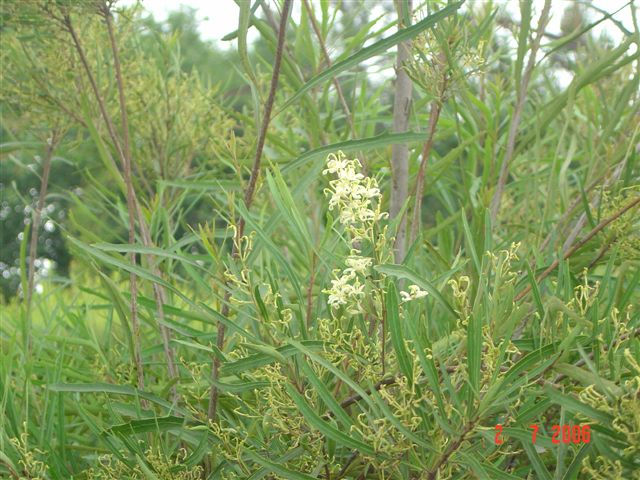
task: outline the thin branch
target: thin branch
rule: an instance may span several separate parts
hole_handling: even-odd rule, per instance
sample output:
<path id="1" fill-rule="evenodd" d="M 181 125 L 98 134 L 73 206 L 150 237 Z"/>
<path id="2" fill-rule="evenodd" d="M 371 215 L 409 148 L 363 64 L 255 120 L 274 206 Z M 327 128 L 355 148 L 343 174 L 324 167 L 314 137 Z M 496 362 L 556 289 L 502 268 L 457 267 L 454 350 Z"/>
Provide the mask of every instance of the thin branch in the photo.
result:
<path id="1" fill-rule="evenodd" d="M 50 172 L 53 155 L 59 139 L 58 132 L 53 132 L 51 137 L 47 142 L 47 147 L 43 162 L 43 166 L 40 185 L 39 196 L 33 215 L 31 229 L 29 257 L 27 291 L 25 296 L 26 302 L 26 329 L 25 342 L 27 351 L 31 351 L 32 341 L 32 325 L 31 310 L 35 276 L 35 262 L 37 255 L 37 245 L 42 214 L 47 193 Z"/>
<path id="2" fill-rule="evenodd" d="M 521 28 L 521 24 L 518 22 L 507 16 L 501 16 L 496 19 L 497 25 L 509 29 L 510 31 Z M 559 40 L 565 36 L 561 34 L 557 34 L 543 30 L 542 35 L 552 40 Z"/>
<path id="3" fill-rule="evenodd" d="M 638 196 L 622 208 L 609 217 L 602 221 L 588 233 L 585 237 L 570 248 L 562 255 L 562 259 L 566 260 L 576 252 L 597 234 L 607 226 L 628 211 L 634 208 L 640 204 L 640 196 Z M 551 265 L 544 270 L 542 274 L 536 278 L 536 283 L 538 283 L 545 279 L 549 274 L 553 272 L 560 262 L 557 258 Z M 515 301 L 519 301 L 531 291 L 532 287 L 529 285 L 513 299 Z"/>
<path id="4" fill-rule="evenodd" d="M 625 7 L 633 5 L 633 1 L 629 1 L 626 5 L 614 12 L 613 13 L 602 9 L 591 3 L 592 2 L 578 0 L 577 3 L 586 7 L 592 9 L 606 17 L 618 28 L 623 35 L 628 36 L 634 35 L 632 34 L 634 33 L 625 28 L 623 23 L 613 18 L 613 14 L 617 13 Z"/>
<path id="5" fill-rule="evenodd" d="M 446 59 L 442 51 L 438 56 L 439 69 L 442 74 L 441 85 L 437 96 L 431 103 L 429 123 L 427 138 L 421 153 L 421 161 L 414 189 L 414 203 L 413 218 L 411 226 L 410 244 L 416 241 L 420 228 L 422 204 L 422 198 L 424 191 L 424 179 L 426 170 L 426 166 L 433 146 L 438 120 L 439 120 L 448 83 L 448 76 L 445 65 Z"/>
<path id="6" fill-rule="evenodd" d="M 311 328 L 312 319 L 313 287 L 315 282 L 316 272 L 316 253 L 312 253 L 311 266 L 311 271 L 310 278 L 307 290 L 306 320 L 307 329 Z"/>
<path id="7" fill-rule="evenodd" d="M 278 37 L 274 65 L 269 93 L 265 107 L 254 160 L 249 183 L 245 192 L 244 201 L 246 208 L 249 209 L 253 201 L 260 169 L 262 155 L 278 84 L 285 40 L 286 25 L 293 0 L 285 0 L 283 5 L 278 32 Z M 213 358 L 212 376 L 213 384 L 210 391 L 208 411 L 208 419 L 214 422 L 216 418 L 219 392 L 215 384 L 219 377 L 220 360 L 217 356 Z M 241 217 L 236 230 L 234 245 L 232 251 L 232 258 L 237 259 L 239 255 L 238 249 L 244 231 L 245 221 Z M 226 330 L 224 324 L 220 323 L 217 330 L 217 347 L 220 351 L 224 348 L 225 332 Z M 224 296 L 222 315 L 227 317 L 229 313 L 229 301 L 232 293 L 228 289 Z"/>
<path id="8" fill-rule="evenodd" d="M 260 172 L 261 159 L 275 99 L 280 73 L 285 37 L 286 24 L 291 6 L 292 0 L 285 0 L 281 17 L 278 34 L 278 40 L 274 65 L 269 94 L 265 108 L 255 156 L 252 170 L 248 186 L 245 192 L 245 204 L 248 210 L 253 202 L 257 182 Z M 242 219 L 240 224 L 244 225 Z M 239 235 L 242 236 L 242 230 Z"/>
<path id="9" fill-rule="evenodd" d="M 466 438 L 474 429 L 476 420 L 472 420 L 467 423 L 457 439 L 450 443 L 445 451 L 437 461 L 435 465 L 426 475 L 427 480 L 434 480 L 437 476 L 441 467 L 447 462 L 450 457 L 462 444 Z"/>
<path id="10" fill-rule="evenodd" d="M 129 244 L 135 244 L 135 213 L 136 209 L 132 192 L 130 172 L 130 166 L 114 128 L 111 118 L 107 112 L 104 100 L 100 92 L 77 34 L 68 11 L 62 11 L 62 22 L 71 36 L 76 50 L 89 81 L 102 116 L 105 122 L 110 137 L 120 157 L 123 168 L 123 175 L 127 190 L 126 194 L 129 228 Z M 140 328 L 137 307 L 137 276 L 131 271 L 130 276 L 130 308 L 134 350 L 133 354 L 137 375 L 137 384 L 139 389 L 144 389 L 144 375 L 141 351 Z M 130 255 L 130 262 L 135 268 L 136 262 L 135 254 L 133 251 Z"/>
<path id="11" fill-rule="evenodd" d="M 618 164 L 611 175 L 604 181 L 602 186 L 597 193 L 590 206 L 590 208 L 598 209 L 600 203 L 603 189 L 608 187 L 614 183 L 617 182 L 626 167 L 629 158 L 632 152 L 633 147 L 633 143 L 637 133 L 640 129 L 640 125 L 636 127 L 636 128 L 632 137 L 626 154 L 622 161 Z M 568 236 L 563 245 L 563 251 L 567 250 L 575 240 L 586 223 L 587 219 L 586 212 L 583 212 Z"/>
<path id="12" fill-rule="evenodd" d="M 349 468 L 359 455 L 359 450 L 355 450 L 351 455 L 345 464 L 338 473 L 335 480 L 339 480 L 343 478 Z"/>
<path id="13" fill-rule="evenodd" d="M 508 134 L 506 150 L 501 167 L 498 181 L 494 195 L 491 204 L 491 214 L 492 222 L 494 225 L 499 212 L 502 195 L 504 190 L 509 170 L 510 164 L 514 155 L 516 139 L 527 95 L 528 86 L 535 66 L 536 56 L 538 50 L 547 24 L 550 18 L 549 16 L 551 5 L 551 0 L 546 0 L 539 19 L 536 36 L 533 41 L 530 49 L 528 62 L 522 79 L 522 83 L 519 87 L 519 92 L 509 130 Z"/>
<path id="14" fill-rule="evenodd" d="M 634 331 L 627 332 L 621 335 L 613 341 L 612 345 L 608 348 L 609 350 L 630 338 L 640 337 L 640 327 L 633 330 Z M 557 384 L 566 378 L 567 378 L 567 374 L 559 374 L 553 381 L 554 384 Z M 579 367 L 585 364 L 586 362 L 584 358 L 574 363 L 574 366 Z M 595 353 L 590 352 L 586 358 L 593 359 Z"/>
<path id="15" fill-rule="evenodd" d="M 543 252 L 551 241 L 553 236 L 554 231 L 559 232 L 564 232 L 566 229 L 566 225 L 560 226 L 566 223 L 573 213 L 578 206 L 582 204 L 583 201 L 581 196 L 577 196 L 568 208 L 557 222 L 555 228 L 550 232 L 549 232 L 540 246 L 538 251 Z M 585 193 L 588 193 L 592 190 L 597 186 L 599 181 L 603 179 L 605 175 L 603 174 L 596 179 L 585 189 Z"/>
<path id="16" fill-rule="evenodd" d="M 396 78 L 393 115 L 393 133 L 407 132 L 411 104 L 412 90 L 412 82 L 404 67 L 405 63 L 411 58 L 411 41 L 405 41 L 398 44 L 396 64 Z M 409 167 L 408 163 L 409 149 L 407 144 L 392 145 L 391 167 L 392 171 L 392 185 L 390 203 L 390 217 L 394 218 L 398 216 L 408 197 L 408 173 Z M 396 263 L 402 263 L 406 253 L 406 232 L 407 224 L 406 217 L 403 215 L 398 226 L 394 247 L 394 258 Z M 401 1 L 396 0 L 396 7 L 398 18 L 398 28 L 408 27 L 404 25 Z M 412 0 L 406 0 L 407 16 L 411 19 L 412 9 Z"/>
<path id="17" fill-rule="evenodd" d="M 303 0 L 304 6 L 308 13 L 308 18 L 309 18 L 313 29 L 315 33 L 324 56 L 328 69 L 333 65 L 320 30 L 308 0 Z M 357 138 L 357 135 L 352 114 L 349 108 L 343 93 L 343 91 L 337 77 L 334 77 L 332 81 L 336 89 L 339 100 L 348 122 L 353 138 Z"/>
<path id="18" fill-rule="evenodd" d="M 106 2 L 101 9 L 105 18 L 113 56 L 119 100 L 121 117 L 125 165 L 125 180 L 127 191 L 127 197 L 131 198 L 136 213 L 143 242 L 146 247 L 154 247 L 153 242 L 134 189 L 132 178 L 132 166 L 133 162 L 130 149 L 129 131 L 123 80 L 121 70 L 118 48 L 113 29 L 113 16 Z M 164 324 L 164 305 L 166 301 L 166 294 L 163 287 L 153 281 L 152 286 L 154 294 L 159 327 L 163 343 L 164 352 L 167 362 L 167 366 L 170 380 L 177 378 L 178 374 L 175 364 L 175 355 L 170 344 L 171 338 L 170 332 Z M 161 276 L 161 272 L 156 265 L 154 256 L 148 254 L 148 259 L 154 275 Z M 135 244 L 135 232 L 130 229 L 129 238 L 129 244 Z M 173 401 L 177 401 L 177 391 L 174 383 L 172 390 Z"/>
<path id="19" fill-rule="evenodd" d="M 369 394 L 370 393 L 375 390 L 375 391 L 379 390 L 384 386 L 392 385 L 396 383 L 398 377 L 392 376 L 394 377 L 388 377 L 375 383 L 373 386 L 365 390 L 365 393 Z M 362 400 L 362 396 L 359 394 L 354 394 L 341 402 L 340 405 L 343 409 L 348 407 Z"/>

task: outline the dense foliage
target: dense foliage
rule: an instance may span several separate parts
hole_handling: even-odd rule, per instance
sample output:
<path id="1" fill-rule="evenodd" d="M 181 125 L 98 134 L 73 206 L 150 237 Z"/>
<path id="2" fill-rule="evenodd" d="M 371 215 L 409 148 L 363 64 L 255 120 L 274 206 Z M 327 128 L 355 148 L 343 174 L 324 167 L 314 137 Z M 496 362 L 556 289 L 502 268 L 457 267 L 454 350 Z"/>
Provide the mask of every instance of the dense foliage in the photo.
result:
<path id="1" fill-rule="evenodd" d="M 226 37 L 238 50 L 222 52 L 199 37 L 193 11 L 174 12 L 164 24 L 145 16 L 140 6 L 124 8 L 109 1 L 27 0 L 2 3 L 0 272 L 3 296 L 0 330 L 0 476 L 18 479 L 109 479 L 284 478 L 289 479 L 636 478 L 640 469 L 640 83 L 640 33 L 634 1 L 622 7 L 628 23 L 588 4 L 522 1 L 514 15 L 493 2 L 381 2 L 239 1 L 239 18 Z M 578 426 L 590 436 L 555 443 L 554 426 Z M 562 17 L 560 33 L 550 32 L 550 17 Z M 260 34 L 253 45 L 246 38 L 252 28 Z"/>

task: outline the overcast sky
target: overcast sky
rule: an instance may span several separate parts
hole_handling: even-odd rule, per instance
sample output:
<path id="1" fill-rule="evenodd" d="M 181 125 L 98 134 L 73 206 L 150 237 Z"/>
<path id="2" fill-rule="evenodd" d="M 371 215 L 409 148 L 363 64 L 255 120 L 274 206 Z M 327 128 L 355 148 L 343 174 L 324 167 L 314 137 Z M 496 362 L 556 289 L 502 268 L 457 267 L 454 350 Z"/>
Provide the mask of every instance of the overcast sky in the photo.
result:
<path id="1" fill-rule="evenodd" d="M 234 0 L 142 0 L 143 7 L 152 14 L 156 20 L 164 20 L 169 12 L 179 9 L 181 5 L 192 7 L 196 9 L 199 22 L 201 36 L 205 39 L 214 41 L 219 48 L 235 48 L 235 42 L 221 42 L 220 40 L 223 36 L 237 28 L 238 16 L 238 7 Z M 560 21 L 565 7 L 574 0 L 552 0 L 552 18 L 548 30 L 552 33 L 558 33 L 560 29 Z M 615 11 L 627 4 L 629 0 L 595 0 L 591 3 L 600 9 L 611 12 Z M 616 41 L 621 38 L 620 31 L 607 20 L 595 30 L 597 34 L 605 28 Z M 634 29 L 631 21 L 629 7 L 627 7 L 613 17 L 622 22 L 630 31 Z M 509 11 L 518 12 L 518 2 L 514 0 L 501 0 L 493 3 L 504 5 Z M 293 17 L 299 19 L 301 2 L 294 0 Z M 539 12 L 545 0 L 533 0 L 534 8 Z M 369 0 L 372 5 L 379 5 L 384 2 L 392 3 L 392 0 Z M 138 0 L 122 0 L 119 4 L 128 5 L 134 4 Z M 592 19 L 597 19 L 599 14 L 591 10 Z M 255 29 L 250 29 L 249 39 L 256 34 Z M 483 0 L 468 0 L 468 5 Z"/>

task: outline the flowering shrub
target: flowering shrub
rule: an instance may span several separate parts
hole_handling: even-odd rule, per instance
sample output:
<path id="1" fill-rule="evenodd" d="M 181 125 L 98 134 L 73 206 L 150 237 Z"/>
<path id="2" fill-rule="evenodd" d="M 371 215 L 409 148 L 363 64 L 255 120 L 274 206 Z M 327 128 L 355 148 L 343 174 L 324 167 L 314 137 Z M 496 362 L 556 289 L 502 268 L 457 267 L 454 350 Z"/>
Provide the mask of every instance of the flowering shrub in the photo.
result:
<path id="1" fill-rule="evenodd" d="M 12 219 L 0 272 L 19 294 L 0 310 L 0 477 L 15 479 L 255 479 L 398 480 L 636 478 L 640 467 L 640 323 L 638 125 L 638 22 L 614 21 L 582 1 L 567 9 L 560 38 L 548 40 L 551 2 L 519 2 L 520 16 L 496 2 L 391 2 L 398 12 L 373 19 L 372 2 L 302 2 L 291 16 L 292 0 L 239 2 L 239 21 L 232 24 L 239 52 L 220 52 L 198 37 L 195 13 L 177 12 L 162 26 L 143 16 L 143 2 L 27 0 L 2 3 L 2 167 L 0 217 Z M 38 245 L 49 240 L 39 226 L 66 236 L 72 267 L 40 276 Z M 591 37 L 595 27 L 620 29 L 617 41 Z M 14 208 L 13 197 L 30 199 L 33 209 Z M 632 1 L 615 16 L 637 15 Z M 48 216 L 51 200 L 64 209 Z M 339 151 L 359 149 L 358 159 Z M 260 34 L 252 49 L 247 37 Z M 371 74 L 379 68 L 395 77 Z"/>
<path id="2" fill-rule="evenodd" d="M 329 211 L 338 210 L 338 218 L 348 235 L 351 248 L 349 256 L 345 260 L 346 269 L 332 271 L 335 278 L 331 282 L 331 288 L 322 291 L 329 295 L 328 302 L 332 307 L 347 306 L 347 312 L 352 314 L 363 312 L 362 302 L 365 297 L 365 279 L 372 274 L 371 268 L 375 263 L 380 264 L 391 260 L 390 252 L 393 239 L 387 237 L 387 226 L 380 228 L 379 221 L 388 218 L 388 213 L 381 211 L 381 193 L 375 178 L 364 176 L 360 171 L 361 165 L 358 159 L 348 159 L 341 151 L 336 154 L 330 154 L 327 159 L 327 168 L 323 171 L 323 175 L 332 174 L 338 177 L 329 182 L 330 188 L 325 189 L 325 194 L 329 199 Z M 416 285 L 409 285 L 409 292 L 400 292 L 404 302 L 424 297 L 428 294 Z M 362 256 L 363 244 L 372 248 L 374 257 Z M 381 291 L 376 292 L 368 291 L 369 298 L 379 303 Z M 375 283 L 379 289 L 384 285 L 385 275 L 379 275 Z"/>

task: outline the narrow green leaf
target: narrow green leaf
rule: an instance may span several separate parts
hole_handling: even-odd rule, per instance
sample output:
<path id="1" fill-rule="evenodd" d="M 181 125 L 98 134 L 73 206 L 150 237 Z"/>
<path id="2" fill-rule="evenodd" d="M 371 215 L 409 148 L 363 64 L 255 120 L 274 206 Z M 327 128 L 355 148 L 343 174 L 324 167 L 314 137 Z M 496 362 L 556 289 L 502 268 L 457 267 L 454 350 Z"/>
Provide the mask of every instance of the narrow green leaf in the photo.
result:
<path id="1" fill-rule="evenodd" d="M 150 393 L 142 391 L 128 385 L 116 385 L 104 383 L 83 383 L 79 384 L 59 383 L 47 385 L 51 391 L 60 392 L 87 393 L 94 393 L 113 394 L 138 397 L 145 399 L 151 402 L 164 407 L 170 410 L 181 414 L 185 416 L 191 417 L 191 414 L 179 407 L 174 406 L 169 402 Z"/>
<path id="2" fill-rule="evenodd" d="M 394 46 L 403 41 L 408 40 L 413 38 L 425 30 L 432 27 L 445 18 L 454 13 L 459 9 L 463 2 L 456 2 L 431 15 L 411 26 L 400 30 L 396 33 L 371 45 L 360 50 L 356 53 L 341 61 L 337 62 L 327 69 L 309 80 L 284 104 L 280 111 L 284 110 L 301 97 L 306 92 L 317 85 L 330 80 L 340 73 L 359 64 L 364 61 L 374 56 L 384 53 Z"/>
<path id="3" fill-rule="evenodd" d="M 572 396 L 565 394 L 550 386 L 545 386 L 545 392 L 553 403 L 563 407 L 568 411 L 581 414 L 587 418 L 592 419 L 601 423 L 604 425 L 610 425 L 613 420 L 613 416 L 609 413 L 603 412 L 585 404 Z"/>
<path id="4" fill-rule="evenodd" d="M 308 404 L 303 396 L 298 393 L 290 384 L 284 384 L 287 392 L 310 425 L 315 428 L 329 438 L 337 442 L 339 446 L 344 446 L 358 450 L 369 455 L 376 455 L 375 450 L 370 446 L 337 429 L 321 419 Z"/>
<path id="5" fill-rule="evenodd" d="M 294 347 L 335 375 L 353 390 L 357 394 L 361 397 L 364 402 L 377 414 L 375 404 L 373 401 L 364 389 L 348 375 L 346 374 L 330 362 L 318 355 L 317 355 L 302 342 L 298 342 L 293 339 L 289 340 L 290 345 Z M 326 345 L 325 348 L 330 347 L 330 345 Z"/>
<path id="6" fill-rule="evenodd" d="M 461 216 L 466 243 L 472 258 L 477 274 L 480 275 L 481 271 L 481 266 L 479 258 L 474 241 L 474 237 L 470 229 L 468 222 L 466 218 L 466 214 L 464 210 L 461 211 Z"/>
<path id="7" fill-rule="evenodd" d="M 373 267 L 379 272 L 399 278 L 404 278 L 415 284 L 425 290 L 455 318 L 457 315 L 452 307 L 444 298 L 435 286 L 412 270 L 402 265 L 388 264 L 380 265 Z"/>
<path id="8" fill-rule="evenodd" d="M 149 480 L 161 480 L 160 478 L 156 476 L 152 469 L 148 466 L 143 458 L 139 455 L 135 455 L 136 460 L 146 479 Z"/>
<path id="9" fill-rule="evenodd" d="M 371 137 L 345 141 L 323 146 L 307 152 L 285 165 L 282 169 L 282 173 L 288 173 L 295 169 L 304 165 L 312 160 L 323 159 L 329 154 L 340 150 L 346 153 L 360 151 L 365 151 L 389 145 L 416 142 L 423 142 L 425 138 L 423 133 L 406 132 L 402 133 L 391 133 L 387 132 L 376 136 Z"/>
<path id="10" fill-rule="evenodd" d="M 536 473 L 536 478 L 544 480 L 552 480 L 552 477 L 538 453 L 535 446 L 531 441 L 531 437 L 521 443 L 531 463 L 532 468 Z"/>
<path id="11" fill-rule="evenodd" d="M 245 449 L 244 451 L 249 458 L 274 473 L 281 476 L 286 479 L 297 480 L 314 480 L 317 478 L 303 473 L 293 471 L 288 469 L 281 465 L 267 459 L 250 449 Z"/>
<path id="12" fill-rule="evenodd" d="M 181 252 L 181 254 L 173 253 L 166 249 L 155 247 L 148 247 L 141 245 L 101 243 L 94 243 L 91 246 L 102 251 L 124 253 L 137 253 L 145 255 L 151 255 L 159 257 L 172 259 L 191 264 L 201 269 L 203 268 L 195 261 L 188 257 L 191 256 Z"/>
<path id="13" fill-rule="evenodd" d="M 222 376 L 236 375 L 244 372 L 251 371 L 276 361 L 275 355 L 268 355 L 265 353 L 259 353 L 241 359 L 234 362 L 228 363 L 222 366 L 220 371 Z M 284 358 L 290 357 L 297 353 L 297 349 L 292 345 L 286 345 L 276 349 L 277 354 Z M 325 342 L 319 341 L 303 341 L 302 344 L 310 351 L 322 351 L 326 346 Z"/>
<path id="14" fill-rule="evenodd" d="M 414 433 L 402 424 L 402 422 L 395 416 L 391 410 L 385 403 L 380 394 L 376 389 L 371 389 L 371 397 L 388 421 L 401 433 L 407 438 L 416 444 L 428 449 L 432 452 L 439 452 L 429 442 Z"/>
<path id="15" fill-rule="evenodd" d="M 404 337 L 400 320 L 397 290 L 394 281 L 389 281 L 387 287 L 387 292 L 385 297 L 386 301 L 386 306 L 387 320 L 392 343 L 397 357 L 400 369 L 407 379 L 410 386 L 413 382 L 413 372 L 412 363 L 404 341 Z"/>
<path id="16" fill-rule="evenodd" d="M 41 142 L 15 141 L 13 142 L 8 142 L 0 144 L 0 155 L 8 154 L 20 150 L 37 150 L 45 145 Z"/>
<path id="17" fill-rule="evenodd" d="M 112 426 L 108 429 L 113 433 L 130 435 L 135 434 L 149 432 L 163 432 L 169 430 L 179 429 L 185 426 L 185 418 L 174 416 L 169 416 L 132 420 L 126 423 Z"/>
<path id="18" fill-rule="evenodd" d="M 277 349 L 272 346 L 268 345 L 258 345 L 245 342 L 240 345 L 245 346 L 248 350 L 252 350 L 265 355 L 272 358 L 276 361 L 280 362 L 284 362 L 286 359 Z"/>
<path id="19" fill-rule="evenodd" d="M 559 353 L 556 353 L 558 348 L 558 344 L 548 344 L 527 354 L 514 365 L 509 370 L 501 380 L 490 387 L 480 403 L 480 411 L 482 411 L 500 398 L 508 393 L 518 386 L 533 378 L 540 372 L 549 366 L 558 357 Z"/>
<path id="20" fill-rule="evenodd" d="M 474 414 L 472 410 L 479 395 L 480 387 L 482 348 L 483 348 L 482 339 L 483 317 L 481 312 L 473 312 L 468 319 L 467 332 L 467 361 L 469 373 L 468 373 L 470 389 L 469 392 L 469 417 L 471 418 Z"/>
<path id="21" fill-rule="evenodd" d="M 544 60 L 547 57 L 552 55 L 560 49 L 567 45 L 597 26 L 601 23 L 609 19 L 628 6 L 632 2 L 627 2 L 613 12 L 608 13 L 599 19 L 559 39 L 554 41 L 548 45 L 553 47 L 547 51 L 545 48 L 545 56 L 540 60 Z"/>
<path id="22" fill-rule="evenodd" d="M 90 135 L 98 151 L 99 157 L 107 170 L 116 182 L 121 192 L 125 192 L 126 188 L 121 174 L 113 158 L 106 148 L 103 140 L 93 122 L 93 118 L 89 112 L 89 108 L 88 101 L 85 95 L 80 95 L 83 117 Z"/>
<path id="23" fill-rule="evenodd" d="M 552 368 L 557 372 L 565 375 L 579 382 L 585 386 L 594 385 L 597 387 L 608 390 L 613 396 L 619 396 L 623 394 L 623 389 L 619 387 L 616 383 L 596 375 L 594 373 L 572 364 L 566 363 L 558 363 Z"/>
<path id="24" fill-rule="evenodd" d="M 226 383 L 214 380 L 211 381 L 218 389 L 222 391 L 236 394 L 243 393 L 248 391 L 252 391 L 259 390 L 270 385 L 270 383 L 265 381 L 253 382 Z"/>
<path id="25" fill-rule="evenodd" d="M 336 418 L 342 422 L 345 427 L 349 427 L 354 424 L 350 417 L 340 405 L 328 388 L 315 373 L 311 367 L 304 358 L 300 357 L 299 362 L 306 379 L 314 388 L 322 400 L 336 417 Z"/>
<path id="26" fill-rule="evenodd" d="M 258 84 L 255 74 L 248 55 L 247 38 L 247 34 L 249 27 L 252 13 L 250 0 L 244 0 L 242 1 L 236 1 L 239 7 L 239 26 L 237 31 L 238 45 L 238 52 L 245 72 L 255 86 Z M 256 129 L 260 129 L 258 125 Z"/>
<path id="27" fill-rule="evenodd" d="M 477 458 L 474 455 L 463 450 L 461 450 L 455 454 L 457 461 L 465 465 L 468 469 L 468 471 L 473 472 L 476 478 L 484 478 L 494 480 L 521 480 L 521 477 L 504 472 L 490 464 L 488 460 Z M 483 454 L 480 453 L 475 455 L 481 456 Z"/>
<path id="28" fill-rule="evenodd" d="M 290 191 L 278 169 L 274 167 L 272 176 L 270 172 L 265 173 L 270 192 L 279 210 L 289 224 L 295 231 L 294 240 L 300 245 L 301 251 L 307 254 L 313 248 L 310 233 L 307 224 L 303 221 L 301 213 L 295 203 Z"/>
<path id="29" fill-rule="evenodd" d="M 592 447 L 592 443 L 588 443 L 583 445 L 574 458 L 571 463 L 568 467 L 563 477 L 563 480 L 576 480 L 580 471 L 582 467 L 582 462 L 584 458 L 588 455 Z"/>
<path id="30" fill-rule="evenodd" d="M 535 275 L 530 266 L 528 262 L 525 262 L 525 266 L 527 270 L 527 277 L 530 284 L 532 288 L 532 291 L 537 310 L 540 320 L 544 319 L 545 315 L 544 308 Z"/>
<path id="31" fill-rule="evenodd" d="M 526 1 L 520 1 L 520 25 L 518 37 L 518 43 L 516 60 L 515 65 L 515 85 L 518 93 L 520 91 L 521 85 L 521 79 L 522 75 L 524 58 L 527 50 L 530 27 L 532 15 L 532 7 L 531 2 L 524 0 Z"/>
<path id="32" fill-rule="evenodd" d="M 285 259 L 279 248 L 275 245 L 270 237 L 254 220 L 242 202 L 238 202 L 237 208 L 244 219 L 248 227 L 256 232 L 262 244 L 264 244 L 277 261 L 279 265 L 283 268 L 286 273 L 295 292 L 296 296 L 300 299 L 304 298 L 300 285 L 300 280 L 291 265 L 290 262 Z"/>
<path id="33" fill-rule="evenodd" d="M 141 278 L 154 282 L 165 287 L 173 291 L 177 291 L 174 287 L 161 278 L 155 275 L 146 269 L 132 264 L 127 261 L 108 255 L 102 251 L 94 247 L 87 245 L 72 237 L 68 236 L 67 238 L 72 244 L 92 257 L 103 262 L 108 265 L 114 266 L 126 271 L 134 273 Z"/>

